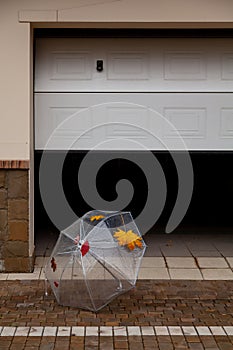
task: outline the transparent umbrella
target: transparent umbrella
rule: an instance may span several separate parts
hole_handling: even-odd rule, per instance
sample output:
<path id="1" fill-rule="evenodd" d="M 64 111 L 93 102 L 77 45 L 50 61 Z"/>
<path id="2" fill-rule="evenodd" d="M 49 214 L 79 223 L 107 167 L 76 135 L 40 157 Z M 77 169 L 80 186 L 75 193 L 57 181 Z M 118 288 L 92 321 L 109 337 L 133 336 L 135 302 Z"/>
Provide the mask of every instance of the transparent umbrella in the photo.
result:
<path id="1" fill-rule="evenodd" d="M 110 212 L 93 210 L 89 212 L 75 222 L 70 226 L 61 232 L 50 258 L 45 267 L 45 277 L 49 282 L 59 304 L 71 306 L 96 311 L 102 308 L 114 298 L 123 293 L 129 290 L 135 286 L 142 258 L 145 252 L 146 246 L 130 212 Z"/>

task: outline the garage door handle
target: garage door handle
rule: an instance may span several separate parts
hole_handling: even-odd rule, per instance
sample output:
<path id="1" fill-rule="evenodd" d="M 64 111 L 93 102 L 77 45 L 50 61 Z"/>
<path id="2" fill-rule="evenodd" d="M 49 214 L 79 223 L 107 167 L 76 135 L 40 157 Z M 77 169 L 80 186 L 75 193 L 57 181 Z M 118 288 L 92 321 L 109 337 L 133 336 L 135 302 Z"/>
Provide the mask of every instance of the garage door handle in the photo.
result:
<path id="1" fill-rule="evenodd" d="M 98 72 L 102 72 L 103 70 L 103 60 L 97 60 L 96 68 Z"/>

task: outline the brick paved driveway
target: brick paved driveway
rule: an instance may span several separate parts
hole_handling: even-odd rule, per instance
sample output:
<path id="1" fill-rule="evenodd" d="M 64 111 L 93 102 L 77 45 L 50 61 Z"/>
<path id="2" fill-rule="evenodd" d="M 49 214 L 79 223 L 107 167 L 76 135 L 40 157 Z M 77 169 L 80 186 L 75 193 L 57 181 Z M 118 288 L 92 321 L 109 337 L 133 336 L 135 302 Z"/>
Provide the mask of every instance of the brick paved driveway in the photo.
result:
<path id="1" fill-rule="evenodd" d="M 1 281 L 0 298 L 0 350 L 7 349 L 41 349 L 45 350 L 56 349 L 99 349 L 103 350 L 122 349 L 162 349 L 166 350 L 173 349 L 220 349 L 224 350 L 233 349 L 233 281 L 171 281 L 140 280 L 134 290 L 117 298 L 98 313 L 93 313 L 72 308 L 59 306 L 51 293 L 48 297 L 44 297 L 44 282 L 40 280 L 33 281 Z"/>

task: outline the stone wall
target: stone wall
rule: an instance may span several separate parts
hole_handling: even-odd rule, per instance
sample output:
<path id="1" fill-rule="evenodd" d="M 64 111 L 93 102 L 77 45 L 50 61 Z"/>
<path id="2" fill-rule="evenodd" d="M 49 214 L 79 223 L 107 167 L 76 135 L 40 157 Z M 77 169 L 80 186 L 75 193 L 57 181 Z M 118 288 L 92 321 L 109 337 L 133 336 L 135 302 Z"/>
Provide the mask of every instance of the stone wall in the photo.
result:
<path id="1" fill-rule="evenodd" d="M 0 271 L 11 272 L 30 272 L 33 268 L 33 258 L 29 258 L 29 183 L 28 179 L 29 171 L 28 169 L 0 169 Z"/>

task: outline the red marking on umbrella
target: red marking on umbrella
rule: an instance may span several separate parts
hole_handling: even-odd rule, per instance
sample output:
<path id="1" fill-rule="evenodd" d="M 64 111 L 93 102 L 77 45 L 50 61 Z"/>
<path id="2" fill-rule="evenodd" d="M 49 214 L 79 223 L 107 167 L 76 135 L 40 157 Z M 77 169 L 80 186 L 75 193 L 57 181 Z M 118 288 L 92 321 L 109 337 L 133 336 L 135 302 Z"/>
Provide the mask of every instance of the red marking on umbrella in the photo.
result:
<path id="1" fill-rule="evenodd" d="M 57 266 L 55 260 L 54 256 L 53 258 L 52 256 L 51 263 L 51 267 L 54 273 L 56 270 Z"/>
<path id="2" fill-rule="evenodd" d="M 81 250 L 82 256 L 85 256 L 89 250 L 90 248 L 88 241 L 85 241 L 82 246 L 80 250 Z"/>
<path id="3" fill-rule="evenodd" d="M 56 286 L 57 288 L 59 284 L 58 283 L 58 282 L 54 281 L 55 288 Z"/>

